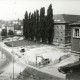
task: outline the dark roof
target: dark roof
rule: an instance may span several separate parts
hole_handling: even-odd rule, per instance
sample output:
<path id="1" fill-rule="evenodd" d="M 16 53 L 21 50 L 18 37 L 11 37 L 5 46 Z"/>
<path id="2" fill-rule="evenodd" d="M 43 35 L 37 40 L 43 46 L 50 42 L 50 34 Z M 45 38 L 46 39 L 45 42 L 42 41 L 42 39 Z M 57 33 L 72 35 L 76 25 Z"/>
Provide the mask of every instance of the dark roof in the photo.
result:
<path id="1" fill-rule="evenodd" d="M 57 14 L 53 16 L 54 22 L 57 23 L 73 23 L 79 21 L 80 21 L 80 15 L 76 15 L 66 14 Z"/>
<path id="2" fill-rule="evenodd" d="M 80 27 L 80 21 L 76 21 L 78 22 L 71 23 L 70 25 L 79 25 Z"/>
<path id="3" fill-rule="evenodd" d="M 60 72 L 64 74 L 69 73 L 71 72 L 69 71 L 76 72 L 80 72 L 80 61 L 76 62 L 74 62 L 74 63 L 63 66 L 59 67 L 58 71 L 59 69 L 59 73 Z"/>
<path id="4" fill-rule="evenodd" d="M 76 67 L 76 69 L 79 65 L 80 68 L 80 61 L 76 62 L 72 64 L 69 64 L 63 67 L 68 68 L 72 68 Z"/>

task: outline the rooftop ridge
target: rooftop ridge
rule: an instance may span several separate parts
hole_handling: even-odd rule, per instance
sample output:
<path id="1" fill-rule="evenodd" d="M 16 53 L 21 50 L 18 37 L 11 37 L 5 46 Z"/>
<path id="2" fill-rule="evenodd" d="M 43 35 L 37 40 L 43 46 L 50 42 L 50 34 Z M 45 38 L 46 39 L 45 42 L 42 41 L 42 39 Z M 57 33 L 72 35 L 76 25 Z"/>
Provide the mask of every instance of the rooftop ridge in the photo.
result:
<path id="1" fill-rule="evenodd" d="M 75 15 L 71 14 L 73 15 L 69 14 L 57 14 L 53 16 L 54 21 L 60 23 L 58 22 L 62 23 L 61 22 L 69 23 L 73 23 L 79 21 L 80 21 L 80 15 Z"/>

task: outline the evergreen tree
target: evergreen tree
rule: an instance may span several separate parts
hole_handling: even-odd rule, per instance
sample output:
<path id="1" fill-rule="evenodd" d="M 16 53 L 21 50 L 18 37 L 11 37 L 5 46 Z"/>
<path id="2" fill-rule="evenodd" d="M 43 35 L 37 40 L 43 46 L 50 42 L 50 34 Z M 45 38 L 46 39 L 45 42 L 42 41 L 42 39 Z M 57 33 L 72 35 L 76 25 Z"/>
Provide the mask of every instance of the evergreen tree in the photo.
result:
<path id="1" fill-rule="evenodd" d="M 33 24 L 34 32 L 33 30 L 34 34 L 34 40 L 36 41 L 37 40 L 36 37 L 37 33 L 35 32 L 37 32 L 36 23 L 36 11 L 34 11 L 33 18 Z"/>
<path id="2" fill-rule="evenodd" d="M 26 22 L 24 18 L 23 20 L 23 34 L 24 38 L 26 34 L 25 28 L 26 30 L 26 24 L 25 26 Z"/>
<path id="3" fill-rule="evenodd" d="M 54 29 L 53 20 L 53 11 L 51 3 L 50 6 L 48 8 L 47 12 L 47 16 L 45 16 L 45 9 L 43 6 L 40 10 L 40 16 L 39 14 L 39 10 L 33 11 L 35 12 L 31 14 L 30 12 L 28 17 L 28 13 L 26 10 L 25 17 L 23 20 L 23 35 L 24 35 L 26 39 L 35 40 L 39 41 L 42 40 L 42 43 L 47 43 L 48 42 L 50 44 L 54 43 L 53 42 L 53 27 Z"/>
<path id="4" fill-rule="evenodd" d="M 9 30 L 8 35 L 14 35 L 14 32 L 11 30 Z"/>
<path id="5" fill-rule="evenodd" d="M 26 39 L 30 38 L 29 37 L 29 29 L 28 16 L 28 12 L 26 10 L 25 17 L 23 20 L 23 34 Z"/>
<path id="6" fill-rule="evenodd" d="M 53 20 L 53 11 L 51 3 L 49 7 L 48 6 L 47 15 L 47 23 L 48 35 L 48 43 L 51 44 L 53 43 L 53 30 L 54 32 L 53 27 L 54 29 Z"/>
<path id="7" fill-rule="evenodd" d="M 46 43 L 46 30 L 45 17 L 45 8 L 44 7 L 40 9 L 40 32 L 41 38 L 43 43 Z"/>
<path id="8" fill-rule="evenodd" d="M 7 30 L 6 29 L 2 29 L 1 33 L 1 37 L 2 36 L 6 37 L 7 35 Z"/>
<path id="9" fill-rule="evenodd" d="M 34 40 L 34 28 L 33 23 L 34 25 L 33 21 L 34 23 L 34 16 L 32 12 L 31 17 L 30 24 L 30 28 L 31 40 Z"/>
<path id="10" fill-rule="evenodd" d="M 39 10 L 36 10 L 36 40 L 39 41 L 40 41 L 40 32 L 39 19 Z"/>
<path id="11" fill-rule="evenodd" d="M 29 33 L 28 31 L 29 41 L 31 38 L 31 26 L 32 28 L 31 23 L 31 11 L 29 14 L 29 22 L 28 20 L 29 25 L 28 29 Z"/>

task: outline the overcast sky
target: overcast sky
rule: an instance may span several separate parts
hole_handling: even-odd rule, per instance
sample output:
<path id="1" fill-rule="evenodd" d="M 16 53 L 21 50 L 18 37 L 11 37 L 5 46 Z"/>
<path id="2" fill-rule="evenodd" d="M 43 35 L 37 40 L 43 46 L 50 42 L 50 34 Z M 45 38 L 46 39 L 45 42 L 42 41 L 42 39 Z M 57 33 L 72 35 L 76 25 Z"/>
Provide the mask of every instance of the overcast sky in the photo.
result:
<path id="1" fill-rule="evenodd" d="M 40 9 L 41 7 L 45 7 L 46 11 L 50 3 L 51 5 L 52 3 L 53 9 L 53 14 L 75 14 L 80 15 L 80 0 L 0 0 L 0 19 L 6 20 L 19 19 L 17 18 L 22 19 L 24 18 L 25 11 L 32 12 L 37 9 Z"/>

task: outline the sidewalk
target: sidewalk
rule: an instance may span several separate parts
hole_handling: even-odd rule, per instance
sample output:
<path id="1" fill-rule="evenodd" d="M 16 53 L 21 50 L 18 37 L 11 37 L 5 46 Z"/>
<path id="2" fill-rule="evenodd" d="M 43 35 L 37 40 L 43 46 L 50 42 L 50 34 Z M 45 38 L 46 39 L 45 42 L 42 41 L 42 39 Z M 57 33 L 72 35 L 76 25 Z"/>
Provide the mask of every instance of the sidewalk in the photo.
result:
<path id="1" fill-rule="evenodd" d="M 79 56 L 75 56 L 74 54 L 71 54 L 71 56 L 61 61 L 59 61 L 61 62 L 55 65 L 59 67 L 61 66 L 68 65 L 66 64 L 71 64 L 75 62 L 79 61 Z"/>
<path id="2" fill-rule="evenodd" d="M 0 65 L 1 65 L 5 62 L 6 58 L 6 56 L 2 53 L 0 51 Z"/>

